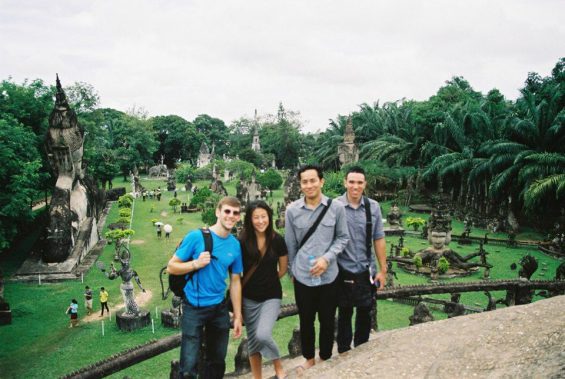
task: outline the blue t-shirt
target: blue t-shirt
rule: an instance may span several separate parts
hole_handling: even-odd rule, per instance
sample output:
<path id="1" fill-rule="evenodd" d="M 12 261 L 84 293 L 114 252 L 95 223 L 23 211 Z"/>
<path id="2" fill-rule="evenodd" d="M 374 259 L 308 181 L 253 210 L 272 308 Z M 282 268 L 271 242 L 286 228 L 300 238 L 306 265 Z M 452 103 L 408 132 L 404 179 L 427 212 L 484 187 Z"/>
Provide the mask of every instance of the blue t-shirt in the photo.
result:
<path id="1" fill-rule="evenodd" d="M 70 312 L 71 314 L 75 314 L 78 313 L 78 304 L 72 303 L 70 305 Z"/>
<path id="2" fill-rule="evenodd" d="M 220 237 L 212 231 L 210 231 L 213 243 L 212 259 L 208 265 L 194 272 L 192 279 L 187 281 L 184 291 L 189 303 L 195 306 L 200 307 L 215 305 L 220 303 L 224 300 L 225 292 L 227 286 L 225 280 L 228 275 L 228 269 L 231 269 L 232 274 L 241 274 L 243 270 L 241 249 L 239 241 L 231 234 L 225 238 Z M 201 230 L 192 230 L 184 239 L 175 253 L 176 256 L 183 261 L 187 261 L 191 259 L 197 259 L 204 250 L 205 247 L 204 240 Z"/>

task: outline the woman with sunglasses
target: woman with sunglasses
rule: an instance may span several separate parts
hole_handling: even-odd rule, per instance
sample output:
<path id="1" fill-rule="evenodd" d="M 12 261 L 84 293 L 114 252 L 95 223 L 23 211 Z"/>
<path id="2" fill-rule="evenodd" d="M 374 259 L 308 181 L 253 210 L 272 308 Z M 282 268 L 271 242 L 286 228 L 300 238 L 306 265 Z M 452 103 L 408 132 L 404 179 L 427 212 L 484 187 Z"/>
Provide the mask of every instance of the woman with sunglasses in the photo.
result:
<path id="1" fill-rule="evenodd" d="M 285 378 L 285 373 L 281 362 L 279 350 L 272 337 L 272 331 L 279 314 L 282 296 L 282 288 L 279 279 L 286 273 L 288 261 L 286 244 L 283 238 L 273 230 L 273 211 L 265 202 L 260 200 L 249 203 L 246 210 L 243 228 L 239 238 L 242 246 L 244 273 L 242 284 L 243 288 L 243 313 L 248 339 L 248 348 L 250 364 L 254 378 L 262 378 L 262 359 L 272 360 L 277 378 Z"/>

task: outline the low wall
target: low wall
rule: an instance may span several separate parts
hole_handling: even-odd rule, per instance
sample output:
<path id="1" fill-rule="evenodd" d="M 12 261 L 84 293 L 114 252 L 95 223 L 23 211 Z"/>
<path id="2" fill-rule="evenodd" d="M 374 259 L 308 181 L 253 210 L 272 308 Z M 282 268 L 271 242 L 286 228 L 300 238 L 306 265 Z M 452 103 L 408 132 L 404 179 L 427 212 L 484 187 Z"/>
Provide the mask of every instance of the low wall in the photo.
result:
<path id="1" fill-rule="evenodd" d="M 335 357 L 304 372 L 305 378 L 439 378 L 470 378 L 475 377 L 504 378 L 539 378 L 562 377 L 565 373 L 565 318 L 562 313 L 565 308 L 565 296 L 558 296 L 530 304 L 421 324 L 412 327 L 377 333 L 374 339 L 344 355 Z"/>

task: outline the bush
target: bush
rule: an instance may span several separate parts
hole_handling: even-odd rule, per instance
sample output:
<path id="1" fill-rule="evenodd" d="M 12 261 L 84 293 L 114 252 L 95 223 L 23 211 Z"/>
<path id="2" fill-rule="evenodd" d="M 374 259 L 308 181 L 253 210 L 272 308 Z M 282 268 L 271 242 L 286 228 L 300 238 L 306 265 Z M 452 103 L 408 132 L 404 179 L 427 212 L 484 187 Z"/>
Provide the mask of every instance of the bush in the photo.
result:
<path id="1" fill-rule="evenodd" d="M 186 163 L 182 163 L 184 164 L 181 164 L 176 168 L 175 173 L 176 179 L 178 183 L 186 183 L 187 178 L 188 179 L 192 180 L 194 179 L 195 171 L 194 167 L 192 167 L 192 165 Z"/>
<path id="2" fill-rule="evenodd" d="M 194 173 L 194 178 L 197 180 L 211 180 L 212 178 L 212 167 L 211 165 L 207 165 L 205 166 L 197 169 Z"/>
<path id="3" fill-rule="evenodd" d="M 424 225 L 426 221 L 422 218 L 418 217 L 407 217 L 405 221 L 407 226 L 410 227 L 412 227 L 414 231 L 416 231 L 420 228 L 419 227 Z"/>
<path id="4" fill-rule="evenodd" d="M 173 212 L 176 213 L 177 206 L 181 204 L 181 201 L 177 198 L 172 198 L 169 202 L 169 207 L 170 205 L 173 209 Z"/>
<path id="5" fill-rule="evenodd" d="M 129 225 L 131 222 L 131 218 L 129 217 L 119 217 L 117 221 L 116 222 L 120 224 L 125 224 Z"/>
<path id="6" fill-rule="evenodd" d="M 282 176 L 274 169 L 269 169 L 265 173 L 258 175 L 257 181 L 260 185 L 270 190 L 274 190 L 279 189 L 283 182 Z"/>
<path id="7" fill-rule="evenodd" d="M 131 229 L 127 229 L 123 230 L 119 229 L 115 229 L 105 233 L 105 238 L 109 240 L 111 242 L 115 242 L 128 237 L 135 234 L 135 231 Z"/>
<path id="8" fill-rule="evenodd" d="M 422 267 L 423 263 L 422 261 L 422 257 L 420 255 L 416 255 L 413 259 L 414 264 L 418 270 Z"/>
<path id="9" fill-rule="evenodd" d="M 133 204 L 134 199 L 132 195 L 131 194 L 128 194 L 121 196 L 118 198 L 118 202 L 119 208 L 131 208 Z"/>
<path id="10" fill-rule="evenodd" d="M 177 223 L 181 224 L 181 226 L 184 222 L 184 218 L 182 217 L 181 217 L 177 219 Z"/>
<path id="11" fill-rule="evenodd" d="M 208 188 L 207 187 L 203 187 L 203 188 L 198 189 L 192 198 L 190 202 L 190 206 L 191 208 L 195 208 L 196 207 L 201 209 L 203 208 L 206 201 L 208 199 L 212 196 L 213 192 Z"/>
<path id="12" fill-rule="evenodd" d="M 215 206 L 211 206 L 207 205 L 203 211 L 201 216 L 202 220 L 203 223 L 208 226 L 211 226 L 215 224 L 217 220 L 217 218 L 215 214 Z"/>
<path id="13" fill-rule="evenodd" d="M 410 249 L 408 247 L 404 247 L 401 249 L 401 253 L 403 257 L 407 257 L 411 255 Z"/>
<path id="14" fill-rule="evenodd" d="M 446 273 L 449 269 L 450 265 L 449 266 L 449 261 L 444 257 L 443 256 L 439 259 L 438 266 L 438 271 L 441 275 L 442 274 Z"/>
<path id="15" fill-rule="evenodd" d="M 119 216 L 122 217 L 131 217 L 132 210 L 130 209 L 132 208 L 120 208 L 119 211 Z"/>
<path id="16" fill-rule="evenodd" d="M 150 220 L 153 225 L 155 225 L 156 222 L 158 222 L 158 219 L 154 218 Z"/>
<path id="17" fill-rule="evenodd" d="M 257 168 L 252 164 L 248 162 L 240 160 L 233 160 L 226 164 L 226 168 L 232 173 L 233 173 L 236 178 L 243 177 L 244 180 L 250 180 L 252 175 L 254 171 L 257 171 Z"/>

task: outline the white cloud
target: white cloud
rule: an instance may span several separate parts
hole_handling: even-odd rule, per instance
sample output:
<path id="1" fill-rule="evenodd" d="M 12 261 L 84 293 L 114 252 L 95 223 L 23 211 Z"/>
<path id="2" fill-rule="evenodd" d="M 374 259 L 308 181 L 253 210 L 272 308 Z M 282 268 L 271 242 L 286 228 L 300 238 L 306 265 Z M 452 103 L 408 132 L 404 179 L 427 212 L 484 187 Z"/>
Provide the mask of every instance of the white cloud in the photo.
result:
<path id="1" fill-rule="evenodd" d="M 256 107 L 260 113 L 275 112 L 280 100 L 288 108 L 301 111 L 309 130 L 325 129 L 328 119 L 351 112 L 362 102 L 392 101 L 402 98 L 426 99 L 455 74 L 464 76 L 476 90 L 485 92 L 496 86 L 509 98 L 515 98 L 528 72 L 535 71 L 546 76 L 565 50 L 564 1 L 354 1 L 193 1 L 161 1 L 139 0 L 107 2 L 65 1 L 0 1 L 0 78 L 11 76 L 17 81 L 39 78 L 52 83 L 57 71 L 66 85 L 76 81 L 89 82 L 99 91 L 103 106 L 124 110 L 134 105 L 145 107 L 151 115 L 177 114 L 190 120 L 199 114 L 206 113 L 229 122 L 243 115 L 250 115 Z"/>

